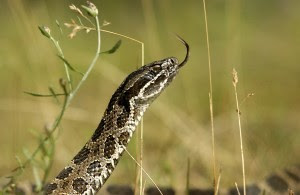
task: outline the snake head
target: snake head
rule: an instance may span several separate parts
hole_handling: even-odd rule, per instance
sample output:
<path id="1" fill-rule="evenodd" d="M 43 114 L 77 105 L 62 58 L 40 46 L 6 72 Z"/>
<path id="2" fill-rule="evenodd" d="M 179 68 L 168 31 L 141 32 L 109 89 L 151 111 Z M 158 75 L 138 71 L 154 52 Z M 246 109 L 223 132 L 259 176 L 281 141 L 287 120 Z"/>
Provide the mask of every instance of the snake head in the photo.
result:
<path id="1" fill-rule="evenodd" d="M 174 57 L 169 57 L 159 61 L 155 61 L 142 67 L 134 72 L 128 76 L 127 82 L 125 87 L 134 96 L 136 100 L 140 100 L 138 101 L 148 103 L 153 100 L 170 84 L 177 74 L 180 68 L 184 66 L 188 60 L 189 54 L 189 46 L 181 37 L 177 36 L 180 41 L 185 45 L 187 50 L 185 58 L 180 64 L 178 59 Z"/>
<path id="2" fill-rule="evenodd" d="M 185 58 L 180 64 L 177 58 L 173 57 L 169 57 L 159 61 L 156 61 L 145 66 L 141 68 L 143 69 L 145 74 L 141 77 L 141 81 L 146 83 L 144 85 L 141 89 L 138 96 L 139 97 L 143 100 L 153 101 L 166 87 L 170 84 L 177 74 L 180 68 L 184 66 L 188 60 L 189 56 L 189 46 L 181 37 L 177 36 L 177 37 L 185 46 L 187 51 L 186 54 Z"/>
<path id="3" fill-rule="evenodd" d="M 120 105 L 125 105 L 127 111 L 130 111 L 130 101 L 133 101 L 141 106 L 148 106 L 155 98 L 159 96 L 162 91 L 170 84 L 177 74 L 180 68 L 184 66 L 188 60 L 189 54 L 189 46 L 181 37 L 177 36 L 180 41 L 185 45 L 187 52 L 184 60 L 180 64 L 177 58 L 173 57 L 169 57 L 162 60 L 152 62 L 152 63 L 143 66 L 137 70 L 131 73 L 123 82 L 119 88 L 114 95 L 114 96 L 119 98 L 112 98 L 112 102 L 110 102 L 110 105 L 113 105 L 115 100 L 118 99 Z"/>

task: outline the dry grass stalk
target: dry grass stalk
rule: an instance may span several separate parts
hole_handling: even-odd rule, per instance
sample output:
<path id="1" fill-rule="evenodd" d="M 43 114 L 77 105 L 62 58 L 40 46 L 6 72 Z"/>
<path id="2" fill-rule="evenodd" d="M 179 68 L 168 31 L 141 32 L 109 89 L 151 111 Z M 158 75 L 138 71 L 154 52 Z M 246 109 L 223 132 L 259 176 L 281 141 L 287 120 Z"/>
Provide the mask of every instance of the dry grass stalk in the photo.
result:
<path id="1" fill-rule="evenodd" d="M 221 170 L 219 170 L 218 179 L 216 185 L 215 195 L 216 194 L 218 194 L 219 188 L 221 177 Z"/>
<path id="2" fill-rule="evenodd" d="M 233 84 L 235 93 L 236 107 L 238 119 L 239 133 L 240 143 L 241 155 L 242 163 L 242 167 L 243 181 L 244 195 L 246 195 L 246 185 L 245 168 L 244 155 L 243 146 L 242 133 L 240 111 L 238 99 L 237 90 L 238 77 L 237 72 L 235 69 L 233 69 L 232 74 L 233 80 Z"/>
<path id="3" fill-rule="evenodd" d="M 151 177 L 145 170 L 138 162 L 129 152 L 126 148 L 125 146 L 124 149 L 127 153 L 134 161 L 141 169 L 147 176 L 151 181 L 154 185 L 161 195 L 163 195 L 162 191 L 160 190 L 158 186 Z M 142 189 L 141 189 L 142 191 L 140 192 L 143 192 L 143 186 L 142 184 Z"/>
<path id="4" fill-rule="evenodd" d="M 240 195 L 240 191 L 239 191 L 237 183 L 235 181 L 235 185 L 238 195 Z"/>
<path id="5" fill-rule="evenodd" d="M 216 195 L 216 183 L 217 177 L 216 170 L 216 166 L 215 147 L 214 125 L 213 114 L 213 105 L 212 82 L 211 65 L 210 48 L 209 43 L 208 26 L 206 9 L 206 5 L 205 0 L 203 0 L 203 5 L 205 21 L 206 36 L 207 48 L 208 58 L 209 76 L 209 82 L 210 90 L 209 95 L 210 113 L 211 124 L 212 142 L 212 148 L 213 166 L 213 171 L 214 179 L 213 183 L 214 187 L 214 194 Z"/>

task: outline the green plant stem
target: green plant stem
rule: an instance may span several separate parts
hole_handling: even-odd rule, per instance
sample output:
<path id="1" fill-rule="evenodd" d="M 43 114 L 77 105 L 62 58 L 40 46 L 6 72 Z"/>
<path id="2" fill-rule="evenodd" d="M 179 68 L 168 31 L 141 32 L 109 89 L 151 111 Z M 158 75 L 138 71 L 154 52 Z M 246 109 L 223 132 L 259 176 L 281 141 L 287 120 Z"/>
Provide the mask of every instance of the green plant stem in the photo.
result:
<path id="1" fill-rule="evenodd" d="M 71 78 L 68 68 L 67 64 L 64 61 L 64 65 L 67 78 L 69 87 L 69 90 L 72 91 L 73 89 L 72 85 Z M 56 48 L 57 49 L 60 56 L 64 58 L 64 55 L 62 50 L 60 46 L 58 41 L 56 41 L 51 35 L 50 39 L 54 44 Z"/>
<path id="2" fill-rule="evenodd" d="M 68 106 L 73 98 L 74 96 L 77 92 L 81 86 L 85 81 L 89 75 L 95 64 L 100 54 L 101 44 L 101 36 L 100 32 L 101 30 L 100 28 L 98 16 L 95 17 L 96 22 L 97 36 L 97 50 L 95 55 L 89 67 L 84 75 L 74 90 L 74 91 L 71 92 L 66 106 L 68 107 Z"/>
<path id="3" fill-rule="evenodd" d="M 61 121 L 66 109 L 70 104 L 74 96 L 78 91 L 81 86 L 87 78 L 89 75 L 95 64 L 98 59 L 100 53 L 101 43 L 100 28 L 98 16 L 96 16 L 95 19 L 96 23 L 97 35 L 97 50 L 95 56 L 90 64 L 88 69 L 74 90 L 69 94 L 68 95 L 67 90 L 68 89 L 64 88 L 64 91 L 66 95 L 64 101 L 63 106 L 59 114 L 50 130 L 49 134 L 47 134 L 47 135 L 35 150 L 32 154 L 30 158 L 25 161 L 22 166 L 20 166 L 14 171 L 22 170 L 29 164 L 31 163 L 47 140 L 49 140 L 59 125 Z M 52 37 L 51 41 L 52 40 L 58 50 L 60 55 L 63 55 L 62 51 L 57 41 L 55 41 Z M 16 176 L 12 176 L 11 181 L 2 189 L 6 190 L 4 189 L 9 186 L 14 181 L 15 177 Z M 68 78 L 68 82 L 70 81 L 68 75 L 70 76 L 67 68 L 65 64 L 66 69 L 66 73 Z M 46 179 L 47 178 L 42 179 L 45 181 Z"/>
<path id="4" fill-rule="evenodd" d="M 53 125 L 49 134 L 44 140 L 45 141 L 47 141 L 52 135 L 56 129 L 59 125 L 61 121 L 63 116 L 66 109 L 70 104 L 75 94 L 76 94 L 80 87 L 89 75 L 95 64 L 99 56 L 100 52 L 101 44 L 100 27 L 98 18 L 97 16 L 95 17 L 97 29 L 97 38 L 98 42 L 97 46 L 97 50 L 94 58 L 88 69 L 76 87 L 72 93 L 67 96 L 66 97 L 61 111 L 59 115 L 55 121 L 54 125 Z M 38 153 L 39 149 L 43 143 L 42 142 L 33 154 L 31 158 L 33 159 L 37 153 Z"/>
<path id="5" fill-rule="evenodd" d="M 50 155 L 49 165 L 46 167 L 44 175 L 42 181 L 42 185 L 44 185 L 45 184 L 51 169 L 53 165 L 53 160 L 52 160 L 54 156 L 55 152 L 55 139 L 54 141 L 53 136 L 50 136 L 50 142 L 52 146 L 51 151 L 49 157 Z"/>
<path id="6" fill-rule="evenodd" d="M 68 97 L 69 96 L 65 96 L 65 98 L 62 109 L 59 115 L 56 119 L 53 126 L 52 127 L 50 132 L 49 133 L 39 145 L 36 149 L 32 154 L 30 158 L 29 159 L 24 162 L 26 163 L 24 163 L 22 168 L 24 169 L 35 157 L 47 140 L 49 140 L 52 136 L 54 132 L 60 123 L 64 114 L 64 111 L 65 113 Z"/>

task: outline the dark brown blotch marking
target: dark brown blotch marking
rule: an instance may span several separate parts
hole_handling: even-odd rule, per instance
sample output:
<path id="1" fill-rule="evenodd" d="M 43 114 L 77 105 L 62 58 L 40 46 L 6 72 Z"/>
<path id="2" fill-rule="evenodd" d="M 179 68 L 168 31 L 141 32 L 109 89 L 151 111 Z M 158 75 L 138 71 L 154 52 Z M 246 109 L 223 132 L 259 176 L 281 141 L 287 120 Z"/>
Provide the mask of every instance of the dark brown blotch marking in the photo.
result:
<path id="1" fill-rule="evenodd" d="M 93 176 L 97 176 L 101 175 L 102 168 L 100 163 L 99 161 L 95 161 L 93 162 L 88 166 L 87 171 L 88 174 Z"/>
<path id="2" fill-rule="evenodd" d="M 166 79 L 167 79 L 166 75 L 165 74 L 161 74 L 154 82 L 154 84 L 159 85 L 160 85 L 160 83 L 164 81 Z"/>
<path id="3" fill-rule="evenodd" d="M 64 181 L 62 185 L 62 188 L 65 189 L 66 189 L 69 183 L 69 181 Z"/>
<path id="4" fill-rule="evenodd" d="M 84 161 L 88 156 L 90 152 L 90 150 L 88 148 L 84 147 L 83 147 L 79 153 L 74 157 L 73 162 L 76 164 L 78 164 Z"/>
<path id="5" fill-rule="evenodd" d="M 112 135 L 111 135 L 109 136 L 108 136 L 105 142 L 104 152 L 104 156 L 107 158 L 109 158 L 114 154 L 115 150 L 115 137 L 114 139 Z"/>
<path id="6" fill-rule="evenodd" d="M 94 190 L 95 191 L 97 192 L 98 190 L 97 186 L 95 181 L 94 180 L 91 186 Z M 102 184 L 99 182 L 99 186 L 98 187 L 100 186 L 100 188 Z"/>
<path id="7" fill-rule="evenodd" d="M 92 149 L 91 148 L 93 155 L 94 156 L 99 156 L 100 154 L 100 144 L 96 143 L 96 145 L 95 143 Z"/>
<path id="8" fill-rule="evenodd" d="M 107 169 L 113 171 L 114 169 L 113 165 L 111 164 L 113 163 L 107 163 L 106 166 Z M 113 159 L 114 165 L 115 167 L 117 165 L 118 161 L 118 159 Z"/>
<path id="9" fill-rule="evenodd" d="M 120 96 L 117 102 L 117 103 L 120 107 L 124 107 L 125 111 L 125 112 L 130 113 L 130 103 L 129 101 L 132 97 L 137 96 L 143 86 L 145 86 L 146 83 L 150 81 L 150 79 L 146 77 L 142 77 L 144 78 L 138 80 L 134 83 L 132 87 L 131 87 L 122 94 L 120 94 Z"/>
<path id="10" fill-rule="evenodd" d="M 124 93 L 122 92 L 124 87 L 124 83 L 122 83 L 122 84 L 116 91 L 112 96 L 106 110 L 106 112 L 109 111 L 113 110 L 114 105 L 115 105 L 119 98 L 120 94 Z"/>
<path id="11" fill-rule="evenodd" d="M 282 178 L 277 175 L 271 175 L 271 176 L 267 178 L 267 182 L 271 188 L 275 190 L 275 191 L 284 192 L 288 190 L 288 185 Z"/>
<path id="12" fill-rule="evenodd" d="M 73 185 L 73 189 L 77 192 L 81 194 L 87 190 L 87 187 L 86 187 L 88 183 L 82 178 L 76 178 L 73 182 L 72 187 Z"/>
<path id="13" fill-rule="evenodd" d="M 104 130 L 104 120 L 102 119 L 100 123 L 94 133 L 91 139 L 92 139 L 93 143 L 94 142 L 100 137 Z"/>
<path id="14" fill-rule="evenodd" d="M 70 175 L 71 172 L 72 174 L 73 168 L 69 167 L 68 168 L 64 168 L 58 175 L 56 178 L 58 179 L 62 179 L 63 180 L 64 179 Z"/>
<path id="15" fill-rule="evenodd" d="M 114 169 L 111 163 L 107 163 L 106 166 L 107 169 L 112 171 Z"/>
<path id="16" fill-rule="evenodd" d="M 124 106 L 125 111 L 128 113 L 130 112 L 130 105 L 129 101 L 131 97 L 129 96 L 128 95 L 128 91 L 126 92 L 127 94 L 122 94 L 118 101 L 119 102 L 117 102 L 120 107 Z"/>
<path id="17" fill-rule="evenodd" d="M 115 167 L 117 165 L 118 161 L 118 159 L 113 159 Z"/>
<path id="18" fill-rule="evenodd" d="M 114 119 L 110 118 L 112 119 L 108 119 L 105 124 L 105 128 L 104 131 L 107 131 L 115 129 Z"/>
<path id="19" fill-rule="evenodd" d="M 122 109 L 121 114 L 120 112 L 117 116 L 117 127 L 119 128 L 123 128 L 125 126 L 127 119 L 128 121 L 129 116 L 129 112 L 126 111 L 125 107 L 122 106 Z"/>
<path id="20" fill-rule="evenodd" d="M 167 78 L 166 75 L 163 74 L 161 75 L 152 83 L 145 89 L 144 94 L 146 96 L 147 96 L 153 93 L 159 89 L 161 87 L 160 84 L 162 82 Z M 168 85 L 168 83 L 164 84 L 167 85 Z"/>
<path id="21" fill-rule="evenodd" d="M 126 146 L 130 137 L 130 136 L 129 132 L 123 132 L 123 134 L 122 132 L 118 138 L 119 140 L 119 144 L 125 146 Z"/>
<path id="22" fill-rule="evenodd" d="M 54 190 L 58 188 L 56 187 L 58 187 L 56 183 L 52 183 L 48 184 L 45 188 L 45 194 L 49 194 L 53 193 Z"/>

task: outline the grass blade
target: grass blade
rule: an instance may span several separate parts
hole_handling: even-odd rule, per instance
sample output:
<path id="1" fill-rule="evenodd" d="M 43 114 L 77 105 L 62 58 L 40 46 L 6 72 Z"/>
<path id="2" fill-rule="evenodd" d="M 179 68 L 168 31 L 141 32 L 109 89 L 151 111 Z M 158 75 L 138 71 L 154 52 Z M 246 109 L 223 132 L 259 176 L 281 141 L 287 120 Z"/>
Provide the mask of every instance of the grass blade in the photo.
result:
<path id="1" fill-rule="evenodd" d="M 24 91 L 24 93 L 32 96 L 39 97 L 54 97 L 61 96 L 65 96 L 68 94 L 55 94 L 57 93 L 51 94 L 41 94 L 29 92 Z"/>
<path id="2" fill-rule="evenodd" d="M 117 41 L 115 45 L 109 50 L 99 53 L 101 54 L 110 54 L 114 53 L 118 50 L 121 45 L 122 41 L 120 40 L 118 41 Z"/>
<path id="3" fill-rule="evenodd" d="M 81 74 L 82 76 L 85 75 L 81 72 L 72 67 L 72 66 L 63 56 L 59 55 L 57 55 L 67 66 L 71 71 Z"/>

